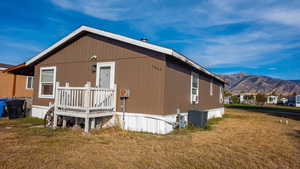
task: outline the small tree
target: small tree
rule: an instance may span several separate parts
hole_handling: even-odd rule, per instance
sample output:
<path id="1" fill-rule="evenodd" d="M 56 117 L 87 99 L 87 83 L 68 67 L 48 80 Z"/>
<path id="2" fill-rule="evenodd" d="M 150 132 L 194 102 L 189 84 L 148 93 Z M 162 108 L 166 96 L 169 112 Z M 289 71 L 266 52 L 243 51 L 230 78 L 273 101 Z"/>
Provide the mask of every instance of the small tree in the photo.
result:
<path id="1" fill-rule="evenodd" d="M 260 93 L 256 95 L 256 101 L 258 105 L 264 105 L 266 103 L 267 99 L 266 95 L 264 94 L 263 94 Z"/>
<path id="2" fill-rule="evenodd" d="M 238 96 L 232 96 L 231 99 L 233 104 L 240 104 L 240 100 Z"/>

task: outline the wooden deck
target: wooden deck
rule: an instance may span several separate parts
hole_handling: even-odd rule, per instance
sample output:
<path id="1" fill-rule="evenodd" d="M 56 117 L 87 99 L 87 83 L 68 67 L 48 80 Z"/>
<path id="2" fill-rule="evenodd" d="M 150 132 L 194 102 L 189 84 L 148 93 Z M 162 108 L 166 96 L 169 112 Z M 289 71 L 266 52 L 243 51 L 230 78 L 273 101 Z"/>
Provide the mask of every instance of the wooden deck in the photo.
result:
<path id="1" fill-rule="evenodd" d="M 101 117 L 112 116 L 116 109 L 116 85 L 111 89 L 92 87 L 89 82 L 83 87 L 70 87 L 68 83 L 63 87 L 61 87 L 57 81 L 56 86 L 56 91 L 54 109 L 54 128 L 57 127 L 57 116 L 70 117 L 74 117 L 75 121 L 79 121 L 75 118 L 85 118 L 85 132 L 88 132 L 90 128 L 95 128 L 95 119 Z M 90 120 L 92 120 L 91 127 L 90 124 Z"/>

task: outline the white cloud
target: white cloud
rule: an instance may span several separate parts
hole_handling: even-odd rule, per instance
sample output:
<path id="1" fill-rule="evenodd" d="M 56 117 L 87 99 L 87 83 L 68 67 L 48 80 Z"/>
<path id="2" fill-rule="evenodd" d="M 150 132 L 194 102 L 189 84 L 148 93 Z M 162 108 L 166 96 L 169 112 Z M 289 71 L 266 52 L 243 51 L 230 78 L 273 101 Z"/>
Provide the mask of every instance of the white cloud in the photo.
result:
<path id="1" fill-rule="evenodd" d="M 154 0 L 145 1 L 131 0 L 126 1 L 118 0 L 50 0 L 55 4 L 61 7 L 83 13 L 97 18 L 115 21 L 127 21 L 137 29 L 143 32 L 152 39 L 157 39 L 166 44 L 183 43 L 187 44 L 182 53 L 190 56 L 201 64 L 212 67 L 233 66 L 255 67 L 261 65 L 273 63 L 284 58 L 289 54 L 273 55 L 273 53 L 283 50 L 300 47 L 300 43 L 291 41 L 300 35 L 298 29 L 300 25 L 300 1 L 258 0 L 225 0 L 193 1 L 189 3 L 178 1 L 174 2 Z M 238 33 L 230 33 L 227 35 L 206 35 L 213 26 L 220 26 L 240 23 L 247 23 L 252 26 Z M 183 34 L 191 35 L 194 38 L 184 39 L 167 39 L 163 40 L 155 33 L 167 28 L 173 28 Z M 204 28 L 208 29 L 205 32 L 200 30 Z"/>
<path id="2" fill-rule="evenodd" d="M 20 49 L 28 51 L 37 52 L 41 50 L 41 47 L 39 47 L 35 45 L 22 42 L 18 42 L 6 41 L 0 41 L 0 44 L 3 48 L 4 46 L 8 47 Z"/>
<path id="3" fill-rule="evenodd" d="M 271 67 L 267 69 L 271 70 L 277 70 L 277 68 L 273 67 Z"/>
<path id="4" fill-rule="evenodd" d="M 99 18 L 104 19 L 117 21 L 115 20 L 122 20 L 126 19 L 134 17 L 132 16 L 130 12 L 130 6 L 125 5 L 128 4 L 132 4 L 132 1 L 112 0 L 100 0 L 102 1 L 94 0 L 51 0 L 53 3 L 63 8 L 69 9 L 81 12 L 88 15 Z"/>
<path id="5" fill-rule="evenodd" d="M 263 18 L 270 21 L 276 22 L 276 23 L 288 25 L 300 27 L 300 9 L 285 9 L 279 8 L 277 9 L 272 9 L 266 12 L 261 15 L 262 17 Z"/>

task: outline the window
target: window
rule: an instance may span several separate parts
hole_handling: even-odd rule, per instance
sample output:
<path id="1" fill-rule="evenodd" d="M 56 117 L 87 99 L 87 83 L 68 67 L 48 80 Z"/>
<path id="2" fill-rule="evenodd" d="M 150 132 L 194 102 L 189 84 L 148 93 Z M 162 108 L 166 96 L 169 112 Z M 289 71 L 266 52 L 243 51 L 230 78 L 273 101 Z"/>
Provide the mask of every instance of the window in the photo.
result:
<path id="1" fill-rule="evenodd" d="M 213 94 L 213 79 L 211 79 L 210 84 L 210 96 L 214 95 Z"/>
<path id="2" fill-rule="evenodd" d="M 54 98 L 54 94 L 56 73 L 56 67 L 42 67 L 40 70 L 40 80 L 39 93 L 39 97 L 42 98 Z"/>
<path id="3" fill-rule="evenodd" d="M 27 76 L 26 85 L 26 89 L 33 89 L 33 77 L 31 76 Z"/>
<path id="4" fill-rule="evenodd" d="M 199 75 L 197 73 L 193 72 L 191 74 L 191 103 L 194 104 L 198 104 L 199 100 Z"/>
<path id="5" fill-rule="evenodd" d="M 223 87 L 220 86 L 220 93 L 219 98 L 220 96 L 219 101 L 219 103 L 222 104 L 224 100 L 223 94 L 224 90 L 223 92 Z"/>

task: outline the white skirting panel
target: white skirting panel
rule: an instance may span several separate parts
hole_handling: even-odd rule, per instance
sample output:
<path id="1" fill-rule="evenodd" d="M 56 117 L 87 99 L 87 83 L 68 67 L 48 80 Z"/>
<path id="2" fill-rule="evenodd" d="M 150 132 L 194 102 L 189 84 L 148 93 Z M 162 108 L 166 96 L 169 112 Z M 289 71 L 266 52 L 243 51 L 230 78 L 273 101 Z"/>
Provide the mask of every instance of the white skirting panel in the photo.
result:
<path id="1" fill-rule="evenodd" d="M 155 115 L 151 114 L 133 113 L 127 113 L 129 112 L 124 113 L 124 124 L 123 121 L 123 113 L 121 112 L 116 112 L 113 116 L 113 118 L 108 121 L 104 126 L 105 127 L 116 125 L 120 125 L 120 127 L 126 130 L 134 131 L 145 132 L 160 134 L 166 134 L 172 131 L 173 131 L 173 125 L 176 121 L 176 114 L 166 115 Z M 33 105 L 32 108 L 32 116 L 35 117 L 39 118 L 43 118 L 49 107 L 45 106 L 41 106 Z M 209 109 L 208 112 L 208 119 L 214 118 L 217 117 L 221 117 L 224 113 L 224 107 L 220 107 L 222 108 Z M 188 119 L 188 113 L 186 112 L 180 114 L 184 116 L 184 117 L 187 122 Z"/>
<path id="2" fill-rule="evenodd" d="M 222 117 L 224 114 L 224 107 L 220 107 L 222 108 L 209 109 L 207 110 L 208 112 L 208 119 L 219 117 Z"/>
<path id="3" fill-rule="evenodd" d="M 171 132 L 173 129 L 173 123 L 176 122 L 176 114 L 170 115 L 154 115 L 150 114 L 134 113 L 128 113 L 116 112 L 112 119 L 110 120 L 106 126 L 116 125 L 120 125 L 120 127 L 126 130 L 134 131 L 145 132 L 160 134 L 165 134 Z"/>
<path id="4" fill-rule="evenodd" d="M 35 117 L 43 119 L 45 115 L 45 114 L 48 110 L 49 108 L 48 106 L 44 106 L 32 105 L 32 117 Z"/>
<path id="5" fill-rule="evenodd" d="M 104 126 L 106 127 L 114 125 L 120 125 L 120 127 L 126 130 L 135 131 L 146 132 L 160 134 L 166 134 L 172 131 L 173 131 L 173 125 L 176 121 L 176 114 L 166 115 L 154 115 L 150 114 L 134 113 L 129 113 L 127 112 L 123 114 L 122 112 L 116 112 L 112 119 Z M 220 107 L 222 108 L 209 109 L 208 112 L 208 119 L 214 118 L 217 117 L 222 117 L 224 113 L 224 107 Z M 186 112 L 180 114 L 184 116 L 184 117 L 187 122 L 188 119 L 188 113 Z M 123 115 L 124 117 L 124 122 L 123 119 Z"/>

